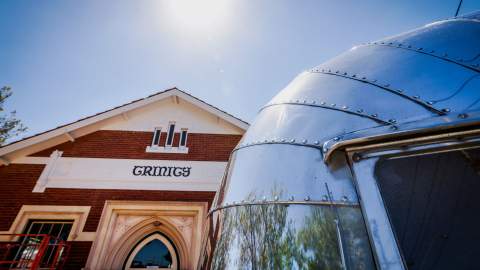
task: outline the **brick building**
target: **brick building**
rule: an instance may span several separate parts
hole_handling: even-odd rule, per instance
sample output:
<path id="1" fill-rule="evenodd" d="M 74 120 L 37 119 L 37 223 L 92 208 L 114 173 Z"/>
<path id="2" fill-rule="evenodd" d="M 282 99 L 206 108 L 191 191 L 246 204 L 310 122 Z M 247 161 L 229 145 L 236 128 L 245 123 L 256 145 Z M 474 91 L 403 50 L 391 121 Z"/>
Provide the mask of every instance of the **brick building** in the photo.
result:
<path id="1" fill-rule="evenodd" d="M 0 203 L 0 240 L 4 243 L 32 241 L 31 237 L 20 237 L 13 234 L 48 234 L 66 240 L 71 248 L 65 262 L 64 269 L 194 269 L 198 259 L 205 218 L 225 169 L 229 156 L 248 126 L 245 122 L 182 91 L 174 88 L 153 95 L 4 146 L 0 148 L 0 175 L 2 199 Z M 35 259 L 35 254 L 28 255 L 26 247 L 18 247 L 9 256 L 9 260 Z"/>

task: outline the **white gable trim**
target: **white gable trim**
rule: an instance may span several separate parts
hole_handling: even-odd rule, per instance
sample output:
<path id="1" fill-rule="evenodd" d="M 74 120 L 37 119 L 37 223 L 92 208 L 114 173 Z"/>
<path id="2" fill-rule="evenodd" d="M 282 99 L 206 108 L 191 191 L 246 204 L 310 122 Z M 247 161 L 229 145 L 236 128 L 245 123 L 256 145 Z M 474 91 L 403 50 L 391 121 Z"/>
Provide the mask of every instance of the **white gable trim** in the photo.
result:
<path id="1" fill-rule="evenodd" d="M 215 107 L 176 88 L 172 88 L 137 101 L 132 102 L 98 114 L 43 133 L 6 145 L 0 148 L 0 158 L 5 155 L 30 146 L 41 143 L 59 136 L 63 136 L 70 140 L 74 139 L 71 132 L 107 119 L 120 115 L 125 118 L 129 116 L 126 114 L 130 111 L 170 97 L 174 100 L 178 100 L 178 97 L 206 111 L 243 130 L 247 129 L 249 124 Z"/>

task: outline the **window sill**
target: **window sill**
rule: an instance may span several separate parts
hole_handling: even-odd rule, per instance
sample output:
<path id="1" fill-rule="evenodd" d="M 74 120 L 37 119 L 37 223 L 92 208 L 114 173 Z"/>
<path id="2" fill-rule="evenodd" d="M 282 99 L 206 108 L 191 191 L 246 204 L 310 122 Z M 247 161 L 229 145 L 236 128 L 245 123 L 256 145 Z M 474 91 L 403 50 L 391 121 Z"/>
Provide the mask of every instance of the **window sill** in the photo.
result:
<path id="1" fill-rule="evenodd" d="M 154 146 L 147 146 L 146 148 L 146 152 L 151 153 L 173 153 L 188 154 L 189 147 L 172 147 Z"/>

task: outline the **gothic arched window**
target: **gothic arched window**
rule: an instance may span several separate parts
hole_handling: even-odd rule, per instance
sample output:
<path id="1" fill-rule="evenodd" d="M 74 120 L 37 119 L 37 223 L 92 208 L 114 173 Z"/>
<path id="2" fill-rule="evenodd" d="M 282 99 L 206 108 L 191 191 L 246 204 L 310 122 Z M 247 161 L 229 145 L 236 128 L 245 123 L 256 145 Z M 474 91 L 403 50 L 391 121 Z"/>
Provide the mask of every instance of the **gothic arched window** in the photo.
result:
<path id="1" fill-rule="evenodd" d="M 145 269 L 149 268 L 160 269 L 171 269 L 175 270 L 178 269 L 178 258 L 174 247 L 168 239 L 159 233 L 154 233 L 141 241 L 133 248 L 125 264 L 125 269 Z"/>

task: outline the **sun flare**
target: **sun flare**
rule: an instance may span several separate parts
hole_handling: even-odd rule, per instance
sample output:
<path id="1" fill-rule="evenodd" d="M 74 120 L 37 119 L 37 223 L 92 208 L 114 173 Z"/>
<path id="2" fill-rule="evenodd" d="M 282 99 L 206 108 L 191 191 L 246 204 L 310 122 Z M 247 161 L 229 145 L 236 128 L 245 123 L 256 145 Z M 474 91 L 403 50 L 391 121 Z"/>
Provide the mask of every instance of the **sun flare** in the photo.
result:
<path id="1" fill-rule="evenodd" d="M 168 0 L 164 2 L 165 6 L 166 15 L 172 23 L 176 26 L 178 30 L 191 32 L 199 34 L 209 34 L 221 31 L 227 28 L 230 21 L 232 8 L 230 0 Z"/>

